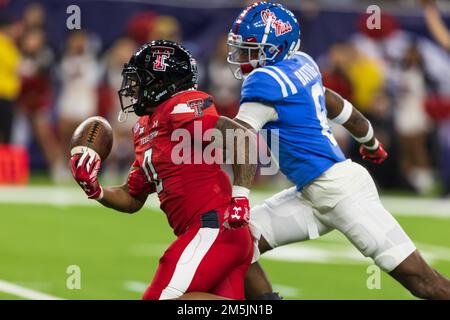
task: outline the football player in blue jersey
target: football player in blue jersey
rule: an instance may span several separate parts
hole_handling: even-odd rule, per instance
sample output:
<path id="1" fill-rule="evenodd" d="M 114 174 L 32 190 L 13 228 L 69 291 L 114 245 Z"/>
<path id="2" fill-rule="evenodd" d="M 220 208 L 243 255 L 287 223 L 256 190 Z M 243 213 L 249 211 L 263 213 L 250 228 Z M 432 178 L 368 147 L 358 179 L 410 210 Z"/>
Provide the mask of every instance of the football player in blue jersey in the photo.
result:
<path id="1" fill-rule="evenodd" d="M 319 68 L 310 56 L 298 50 L 300 46 L 300 27 L 293 13 L 279 4 L 258 1 L 242 11 L 233 24 L 228 37 L 229 53 L 228 61 L 236 78 L 243 79 L 240 109 L 235 119 L 246 127 L 256 130 L 266 129 L 278 138 L 280 151 L 276 155 L 281 170 L 295 186 L 277 194 L 251 210 L 251 226 L 254 237 L 259 241 L 259 249 L 261 253 L 286 244 L 316 238 L 334 229 L 343 233 L 364 256 L 371 257 L 375 263 L 418 297 L 433 299 L 450 299 L 450 281 L 429 266 L 420 255 L 413 243 L 396 220 L 382 205 L 373 179 L 365 168 L 345 157 L 333 136 L 327 119 L 344 126 L 361 145 L 360 150 L 363 159 L 379 164 L 388 157 L 382 145 L 376 138 L 370 122 L 348 102 L 332 91 L 323 87 Z M 255 262 L 250 269 L 246 281 L 247 298 L 276 298 L 260 266 Z"/>

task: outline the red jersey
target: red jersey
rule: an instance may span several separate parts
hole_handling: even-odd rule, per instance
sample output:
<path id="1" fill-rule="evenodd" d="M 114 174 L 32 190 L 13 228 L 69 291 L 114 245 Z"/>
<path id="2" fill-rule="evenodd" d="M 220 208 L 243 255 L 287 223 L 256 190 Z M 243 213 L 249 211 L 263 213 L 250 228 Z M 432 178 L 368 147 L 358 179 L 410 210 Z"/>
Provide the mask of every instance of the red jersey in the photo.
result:
<path id="1" fill-rule="evenodd" d="M 166 213 L 169 223 L 177 236 L 183 233 L 190 224 L 200 220 L 201 215 L 211 210 L 226 206 L 231 200 L 231 187 L 229 179 L 226 173 L 222 171 L 219 164 L 207 164 L 203 162 L 202 152 L 209 143 L 194 141 L 202 138 L 203 134 L 206 130 L 214 128 L 219 116 L 210 96 L 204 92 L 193 90 L 189 90 L 178 93 L 157 107 L 156 111 L 151 115 L 141 117 L 134 127 L 133 131 L 136 160 L 150 181 L 154 183 L 161 203 L 161 209 Z M 172 134 L 176 129 L 184 137 L 190 137 L 187 142 L 181 139 L 172 138 Z M 185 149 L 185 153 L 180 152 L 180 142 L 193 147 Z M 194 136 L 194 128 L 202 134 Z M 180 156 L 189 162 L 180 163 Z M 196 159 L 201 159 L 201 163 L 197 163 Z M 200 145 L 200 149 L 193 146 Z M 221 223 L 224 217 L 220 217 Z"/>

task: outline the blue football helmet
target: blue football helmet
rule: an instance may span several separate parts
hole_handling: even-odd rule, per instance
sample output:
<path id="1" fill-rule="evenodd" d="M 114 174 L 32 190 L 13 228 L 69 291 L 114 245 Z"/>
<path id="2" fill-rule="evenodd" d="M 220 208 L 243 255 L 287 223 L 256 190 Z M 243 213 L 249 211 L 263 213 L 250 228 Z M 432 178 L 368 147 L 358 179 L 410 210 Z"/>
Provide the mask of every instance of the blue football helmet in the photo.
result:
<path id="1" fill-rule="evenodd" d="M 288 58 L 300 48 L 300 28 L 296 18 L 293 13 L 279 4 L 267 2 L 256 2 L 243 10 L 234 22 L 228 36 L 229 53 L 227 60 L 230 64 L 234 75 L 237 79 L 241 79 L 246 75 L 256 68 L 268 65 L 272 65 L 284 59 Z"/>

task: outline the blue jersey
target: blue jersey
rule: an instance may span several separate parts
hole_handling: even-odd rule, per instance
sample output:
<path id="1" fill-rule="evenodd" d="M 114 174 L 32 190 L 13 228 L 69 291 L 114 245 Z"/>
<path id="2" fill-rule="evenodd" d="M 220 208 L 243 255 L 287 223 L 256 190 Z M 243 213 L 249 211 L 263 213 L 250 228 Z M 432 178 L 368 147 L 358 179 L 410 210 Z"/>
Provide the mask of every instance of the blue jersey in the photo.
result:
<path id="1" fill-rule="evenodd" d="M 337 143 L 328 124 L 324 93 L 320 72 L 318 67 L 310 56 L 298 51 L 293 57 L 281 61 L 272 66 L 268 66 L 256 69 L 250 73 L 243 83 L 241 97 L 241 104 L 247 102 L 260 102 L 271 105 L 277 110 L 278 120 L 267 123 L 264 127 L 272 136 L 268 141 L 274 138 L 279 138 L 279 154 L 274 154 L 278 159 L 281 171 L 301 190 L 304 186 L 316 178 L 333 165 L 346 159 Z"/>

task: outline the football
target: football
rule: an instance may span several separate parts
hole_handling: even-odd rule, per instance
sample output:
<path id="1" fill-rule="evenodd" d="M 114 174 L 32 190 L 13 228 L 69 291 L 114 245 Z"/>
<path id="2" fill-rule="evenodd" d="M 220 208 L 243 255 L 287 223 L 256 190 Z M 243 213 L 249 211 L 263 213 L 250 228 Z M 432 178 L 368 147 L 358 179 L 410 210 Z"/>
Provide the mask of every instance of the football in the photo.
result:
<path id="1" fill-rule="evenodd" d="M 83 152 L 83 147 L 88 147 L 96 152 L 102 161 L 106 159 L 110 153 L 113 143 L 113 133 L 112 128 L 108 121 L 104 118 L 99 116 L 95 116 L 87 119 L 80 124 L 73 133 L 70 146 L 71 150 L 71 155 L 78 153 Z"/>

